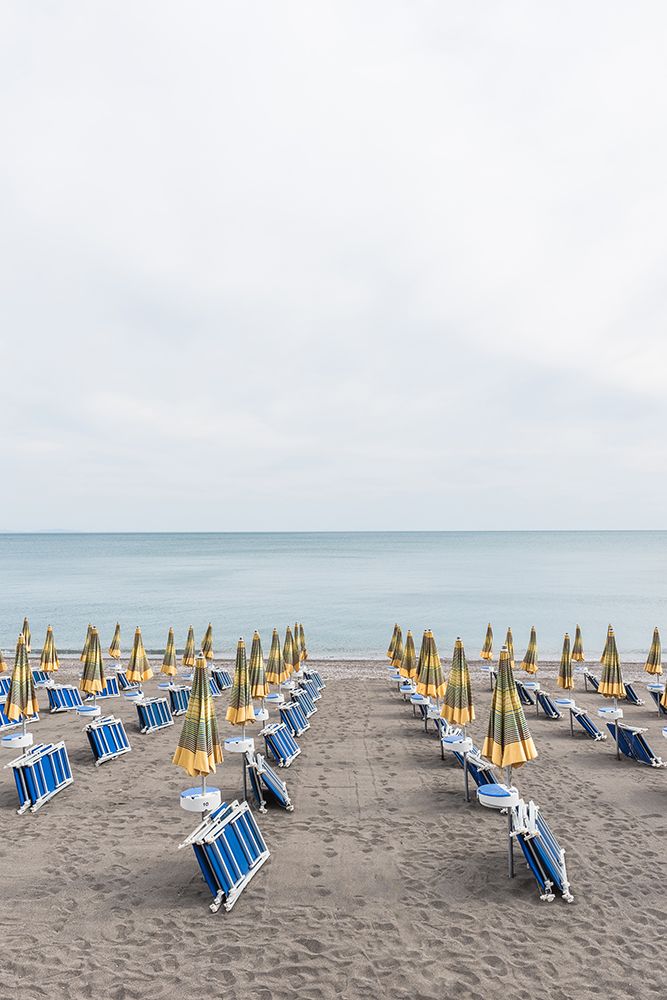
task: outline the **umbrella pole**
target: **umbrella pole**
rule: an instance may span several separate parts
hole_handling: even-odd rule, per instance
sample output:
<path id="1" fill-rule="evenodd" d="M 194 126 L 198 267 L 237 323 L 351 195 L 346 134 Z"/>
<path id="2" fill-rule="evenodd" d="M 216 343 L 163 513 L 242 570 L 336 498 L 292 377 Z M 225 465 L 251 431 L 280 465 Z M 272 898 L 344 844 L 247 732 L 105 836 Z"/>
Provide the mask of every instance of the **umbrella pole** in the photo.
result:
<path id="1" fill-rule="evenodd" d="M 244 800 L 247 800 L 247 784 L 246 767 L 246 763 L 245 752 L 243 755 L 243 786 Z M 243 723 L 242 728 L 242 737 L 245 741 L 245 723 Z"/>
<path id="2" fill-rule="evenodd" d="M 512 814 L 511 807 L 508 811 L 508 876 L 511 880 L 514 876 L 513 840 L 511 835 L 512 831 Z M 506 782 L 509 789 L 511 786 L 511 775 L 512 769 L 511 766 L 506 768 Z"/>
<path id="3" fill-rule="evenodd" d="M 616 756 L 618 761 L 620 761 L 620 749 L 619 726 L 619 721 L 617 717 L 615 720 L 616 750 Z M 618 698 L 614 697 L 614 710 L 617 711 L 617 699 Z"/>

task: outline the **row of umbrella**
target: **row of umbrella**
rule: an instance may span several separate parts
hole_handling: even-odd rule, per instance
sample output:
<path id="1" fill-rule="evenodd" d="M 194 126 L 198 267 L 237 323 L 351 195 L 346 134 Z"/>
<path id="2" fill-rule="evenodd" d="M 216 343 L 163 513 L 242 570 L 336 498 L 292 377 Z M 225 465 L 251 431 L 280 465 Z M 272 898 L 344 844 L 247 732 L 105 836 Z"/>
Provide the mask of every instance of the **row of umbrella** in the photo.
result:
<path id="1" fill-rule="evenodd" d="M 288 626 L 282 653 L 276 629 L 269 659 L 272 674 L 277 678 L 286 669 L 291 672 L 295 665 L 308 659 L 304 628 L 301 623 L 295 623 L 294 632 Z M 132 682 L 142 682 L 153 676 L 146 654 L 140 627 L 137 626 L 127 669 L 128 680 Z M 103 667 L 96 666 L 102 659 L 99 637 L 93 643 L 93 633 L 97 634 L 97 629 L 89 623 L 80 659 L 82 663 L 95 663 L 94 672 L 98 682 L 97 670 L 103 679 Z M 39 669 L 49 674 L 56 672 L 60 665 L 52 628 L 49 624 L 40 658 Z M 160 672 L 168 676 L 174 676 L 177 672 L 177 655 L 174 638 L 174 630 L 170 627 Z M 183 667 L 194 667 L 196 659 L 195 652 L 196 647 L 194 629 L 190 625 L 182 658 Z M 212 626 L 209 622 L 200 647 L 201 653 L 208 662 L 214 658 Z M 110 658 L 117 662 L 121 657 L 121 627 L 117 622 L 108 652 Z M 21 633 L 26 654 L 31 652 L 31 634 L 28 619 L 25 617 Z M 8 668 L 0 649 L 0 673 Z M 281 683 L 278 679 L 272 679 L 271 683 Z M 98 691 L 105 687 L 103 682 Z"/>

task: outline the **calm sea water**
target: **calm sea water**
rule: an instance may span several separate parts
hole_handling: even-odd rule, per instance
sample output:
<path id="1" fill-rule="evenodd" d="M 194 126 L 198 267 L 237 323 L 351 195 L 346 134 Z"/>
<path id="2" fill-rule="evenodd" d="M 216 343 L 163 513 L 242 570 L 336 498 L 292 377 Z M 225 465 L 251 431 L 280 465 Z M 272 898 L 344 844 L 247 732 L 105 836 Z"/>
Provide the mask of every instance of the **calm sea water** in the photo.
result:
<path id="1" fill-rule="evenodd" d="M 60 651 L 80 649 L 88 621 L 97 624 L 105 648 L 117 619 L 122 623 L 124 651 L 130 645 L 134 625 L 140 624 L 148 649 L 162 650 L 170 624 L 175 628 L 179 648 L 192 622 L 199 641 L 209 620 L 213 622 L 216 654 L 232 656 L 238 635 L 249 641 L 255 628 L 260 630 L 267 653 L 272 628 L 303 620 L 312 657 L 383 657 L 395 619 L 413 630 L 417 643 L 424 627 L 433 627 L 441 654 L 449 657 L 456 635 L 462 635 L 469 657 L 477 657 L 489 619 L 499 645 L 508 623 L 512 626 L 517 654 L 522 654 L 532 623 L 537 627 L 540 657 L 559 656 L 563 632 L 581 623 L 587 655 L 599 655 L 609 621 L 614 625 L 620 650 L 630 661 L 644 658 L 654 626 L 667 623 L 667 532 L 427 532 L 419 533 L 194 534 L 0 534 L 0 645 L 12 650 L 25 613 L 30 617 L 34 649 L 40 648 L 47 624 L 52 624 Z"/>

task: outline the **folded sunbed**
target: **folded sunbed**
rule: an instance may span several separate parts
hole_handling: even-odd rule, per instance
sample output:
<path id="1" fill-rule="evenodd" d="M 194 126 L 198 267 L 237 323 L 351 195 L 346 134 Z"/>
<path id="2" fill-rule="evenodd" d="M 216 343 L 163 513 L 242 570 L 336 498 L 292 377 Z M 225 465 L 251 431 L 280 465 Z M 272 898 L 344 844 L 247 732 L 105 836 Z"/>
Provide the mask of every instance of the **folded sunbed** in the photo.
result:
<path id="1" fill-rule="evenodd" d="M 7 733 L 19 726 L 22 726 L 24 720 L 10 720 L 4 711 L 6 694 L 2 694 L 2 702 L 0 705 L 0 733 Z M 27 723 L 31 723 L 39 721 L 39 714 L 37 713 L 25 720 Z"/>
<path id="2" fill-rule="evenodd" d="M 664 762 L 654 753 L 643 734 L 648 730 L 637 727 L 634 727 L 622 722 L 618 723 L 618 734 L 616 723 L 608 722 L 607 727 L 617 744 L 620 751 L 624 756 L 652 767 L 667 767 L 667 761 Z"/>
<path id="3" fill-rule="evenodd" d="M 168 700 L 164 697 L 155 697 L 153 698 L 146 698 L 136 701 L 136 706 L 141 734 L 148 734 L 174 725 L 173 717 Z"/>
<path id="4" fill-rule="evenodd" d="M 54 714 L 71 710 L 75 710 L 82 707 L 83 703 L 79 689 L 73 685 L 50 684 L 45 687 L 48 697 L 50 714 Z"/>
<path id="5" fill-rule="evenodd" d="M 223 904 L 226 911 L 231 910 L 241 893 L 269 857 L 268 849 L 247 802 L 234 801 L 230 804 L 223 803 L 207 817 L 179 847 L 192 846 L 204 878 L 213 897 L 210 909 L 216 913 Z"/>
<path id="6" fill-rule="evenodd" d="M 301 689 L 306 690 L 310 696 L 313 702 L 320 700 L 322 696 L 318 687 L 315 681 L 304 677 L 299 683 Z"/>
<path id="7" fill-rule="evenodd" d="M 140 690 L 140 684 L 137 682 L 130 682 L 125 671 L 118 670 L 115 675 L 121 692 L 136 691 Z"/>
<path id="8" fill-rule="evenodd" d="M 19 799 L 20 807 L 17 811 L 20 815 L 27 810 L 35 813 L 44 804 L 73 782 L 69 760 L 64 741 L 53 744 L 37 744 L 5 766 L 12 767 Z"/>
<path id="9" fill-rule="evenodd" d="M 259 734 L 264 737 L 266 753 L 282 767 L 288 767 L 300 753 L 301 749 L 285 724 L 281 722 L 268 724 Z"/>
<path id="10" fill-rule="evenodd" d="M 588 736 L 595 741 L 607 740 L 607 735 L 600 730 L 595 722 L 588 714 L 585 709 L 579 707 L 575 705 L 570 708 L 571 719 L 577 722 Z"/>
<path id="11" fill-rule="evenodd" d="M 544 901 L 552 901 L 555 897 L 554 890 L 559 891 L 566 902 L 573 902 L 565 862 L 565 853 L 534 802 L 530 801 L 526 804 L 523 799 L 519 799 L 518 805 L 511 808 L 511 835 L 516 838 L 521 847 L 526 861 L 541 891 L 540 898 Z"/>
<path id="12" fill-rule="evenodd" d="M 304 667 L 303 672 L 306 677 L 315 681 L 320 691 L 324 690 L 326 686 L 321 677 L 319 672 L 309 667 Z"/>
<path id="13" fill-rule="evenodd" d="M 625 688 L 626 696 L 625 700 L 631 704 L 638 706 L 645 704 L 638 696 L 632 684 L 625 683 Z"/>
<path id="14" fill-rule="evenodd" d="M 44 685 L 49 682 L 50 676 L 48 672 L 42 670 L 36 669 L 32 669 L 33 682 L 36 687 L 40 687 Z"/>
<path id="15" fill-rule="evenodd" d="M 97 718 L 86 726 L 85 730 L 91 747 L 96 766 L 130 752 L 131 748 L 122 720 L 112 716 Z"/>
<path id="16" fill-rule="evenodd" d="M 168 690 L 171 711 L 173 716 L 178 716 L 183 714 L 187 711 L 192 687 L 187 685 L 172 685 Z"/>
<path id="17" fill-rule="evenodd" d="M 280 720 L 285 724 L 294 737 L 300 736 L 310 728 L 310 723 L 306 717 L 304 712 L 298 701 L 292 701 L 279 707 Z"/>
<path id="18" fill-rule="evenodd" d="M 600 680 L 590 673 L 585 667 L 583 673 L 584 679 L 585 689 L 588 690 L 588 685 L 590 684 L 594 692 L 598 691 Z"/>
<path id="19" fill-rule="evenodd" d="M 218 688 L 221 692 L 232 688 L 232 679 L 228 671 L 222 668 L 211 669 L 211 676 L 214 678 Z"/>
<path id="20" fill-rule="evenodd" d="M 533 695 L 524 686 L 522 682 L 517 680 L 516 682 L 516 688 L 522 705 L 527 706 L 535 706 L 535 701 Z"/>
<path id="21" fill-rule="evenodd" d="M 103 699 L 120 696 L 119 687 L 116 676 L 110 675 L 106 677 L 106 683 L 104 688 L 95 695 L 96 699 Z M 89 701 L 94 697 L 90 694 L 85 700 Z"/>
<path id="22" fill-rule="evenodd" d="M 661 704 L 661 700 L 663 696 L 662 691 L 654 690 L 649 690 L 649 693 L 655 704 L 657 708 L 659 715 L 667 716 L 667 709 Z"/>
<path id="23" fill-rule="evenodd" d="M 540 691 L 536 691 L 535 694 L 538 709 L 541 708 L 547 718 L 554 720 L 558 720 L 562 718 L 561 714 L 558 710 L 551 696 L 545 692 Z"/>
<path id="24" fill-rule="evenodd" d="M 294 689 L 291 694 L 292 700 L 298 702 L 301 706 L 303 711 L 307 718 L 312 717 L 318 710 L 308 692 L 302 689 Z"/>
<path id="25" fill-rule="evenodd" d="M 472 751 L 467 754 L 467 765 L 468 771 L 478 787 L 482 787 L 497 782 L 497 777 L 493 765 L 482 757 L 479 749 L 475 746 Z M 464 766 L 464 755 L 454 751 L 454 755 L 462 767 Z"/>
<path id="26" fill-rule="evenodd" d="M 9 691 L 11 684 L 11 676 L 7 676 L 3 677 L 0 676 L 0 700 L 5 700 L 5 696 L 9 693 Z"/>
<path id="27" fill-rule="evenodd" d="M 287 789 L 287 785 L 271 767 L 263 756 L 248 750 L 245 755 L 247 771 L 252 789 L 260 812 L 266 812 L 266 800 L 264 796 L 268 794 L 269 799 L 275 802 L 287 811 L 293 811 L 294 807 L 290 799 Z"/>

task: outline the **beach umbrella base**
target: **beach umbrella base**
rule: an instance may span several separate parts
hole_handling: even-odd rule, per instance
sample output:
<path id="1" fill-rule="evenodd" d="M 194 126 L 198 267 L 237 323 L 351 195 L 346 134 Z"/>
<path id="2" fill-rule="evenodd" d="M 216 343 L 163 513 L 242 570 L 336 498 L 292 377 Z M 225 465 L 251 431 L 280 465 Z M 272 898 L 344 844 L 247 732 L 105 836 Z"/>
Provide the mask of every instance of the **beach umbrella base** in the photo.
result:
<path id="1" fill-rule="evenodd" d="M 144 696 L 143 691 L 139 690 L 135 690 L 133 691 L 129 691 L 123 692 L 123 697 L 130 701 L 135 702 L 138 700 L 142 700 Z"/>
<path id="2" fill-rule="evenodd" d="M 254 738 L 250 737 L 231 737 L 224 740 L 224 750 L 229 753 L 237 753 L 254 752 Z"/>
<path id="3" fill-rule="evenodd" d="M 12 750 L 26 748 L 33 745 L 34 738 L 31 732 L 18 732 L 8 734 L 2 737 L 0 745 L 4 749 Z"/>
<path id="4" fill-rule="evenodd" d="M 571 735 L 574 735 L 573 720 L 573 716 L 572 712 L 577 708 L 574 698 L 563 697 L 555 699 L 555 703 L 558 709 L 569 710 L 570 714 L 570 723 Z"/>
<path id="5" fill-rule="evenodd" d="M 221 793 L 219 789 L 213 787 L 204 789 L 200 786 L 187 789 L 180 794 L 180 804 L 183 809 L 189 812 L 204 813 L 210 812 L 219 807 L 221 803 Z"/>
<path id="6" fill-rule="evenodd" d="M 512 809 L 518 806 L 520 799 L 517 787 L 500 784 L 488 784 L 477 789 L 478 800 L 482 806 L 499 811 L 506 810 L 508 818 L 508 875 L 510 879 L 514 877 L 514 865 L 512 831 Z"/>
<path id="7" fill-rule="evenodd" d="M 84 705 L 76 707 L 76 713 L 80 718 L 91 719 L 99 717 L 101 714 L 101 708 L 97 705 Z"/>
<path id="8" fill-rule="evenodd" d="M 287 680 L 281 684 L 281 689 L 285 691 L 291 691 L 295 690 L 296 686 L 294 680 Z"/>
<path id="9" fill-rule="evenodd" d="M 265 708 L 254 708 L 254 714 L 256 721 L 261 722 L 266 722 L 269 718 L 269 711 Z"/>
<path id="10" fill-rule="evenodd" d="M 285 703 L 285 699 L 283 695 L 278 692 L 269 694 L 264 698 L 265 704 L 279 708 L 281 706 Z"/>

